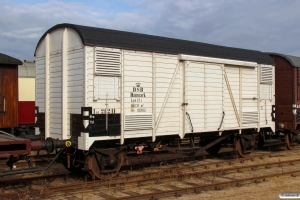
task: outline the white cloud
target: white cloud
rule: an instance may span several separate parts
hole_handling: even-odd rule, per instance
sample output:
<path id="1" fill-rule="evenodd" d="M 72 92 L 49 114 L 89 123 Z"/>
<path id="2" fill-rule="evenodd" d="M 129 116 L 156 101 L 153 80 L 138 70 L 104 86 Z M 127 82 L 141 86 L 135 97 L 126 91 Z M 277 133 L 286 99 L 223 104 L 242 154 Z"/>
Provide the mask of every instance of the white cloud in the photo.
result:
<path id="1" fill-rule="evenodd" d="M 6 36 L 6 37 L 10 38 L 27 39 L 39 39 L 43 33 L 44 30 L 41 28 L 35 27 L 37 28 L 31 28 L 16 30 L 4 32 L 0 33 L 0 35 Z"/>
<path id="2" fill-rule="evenodd" d="M 70 23 L 150 34 L 196 41 L 221 45 L 266 51 L 272 51 L 300 56 L 300 40 L 298 39 L 300 34 L 300 29 L 298 21 L 300 17 L 300 13 L 298 9 L 300 6 L 300 1 L 262 0 L 243 1 L 241 0 L 220 0 L 216 1 L 204 0 L 147 0 L 105 1 L 92 1 L 94 5 L 88 5 L 89 1 L 79 2 L 66 2 L 49 0 L 34 4 L 16 4 L 8 2 L 1 2 L 0 13 L 0 52 L 5 53 L 12 53 L 12 55 L 21 55 L 21 59 L 32 59 L 35 47 L 39 39 L 44 32 L 56 24 L 63 23 Z"/>

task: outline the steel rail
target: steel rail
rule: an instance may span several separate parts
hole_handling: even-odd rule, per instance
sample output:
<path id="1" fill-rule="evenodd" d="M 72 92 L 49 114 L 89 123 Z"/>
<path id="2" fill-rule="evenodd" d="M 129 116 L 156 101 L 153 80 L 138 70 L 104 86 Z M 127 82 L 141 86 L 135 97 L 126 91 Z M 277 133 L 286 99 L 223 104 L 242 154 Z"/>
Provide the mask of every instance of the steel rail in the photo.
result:
<path id="1" fill-rule="evenodd" d="M 158 192 L 154 192 L 145 194 L 140 194 L 128 196 L 128 197 L 124 196 L 116 198 L 110 198 L 110 200 L 114 200 L 137 199 L 155 199 L 163 197 L 168 197 L 172 196 L 179 197 L 183 194 L 190 194 L 192 191 L 195 195 L 203 191 L 211 189 L 219 190 L 224 189 L 229 186 L 234 186 L 239 187 L 246 184 L 247 183 L 259 183 L 259 180 L 265 181 L 266 178 L 276 177 L 277 176 L 292 175 L 300 173 L 300 170 L 294 170 L 292 171 L 285 172 L 270 174 L 263 175 L 261 176 L 253 177 L 238 179 L 227 181 L 220 182 L 211 184 L 207 184 L 196 186 L 181 188 L 176 189 L 172 190 L 166 190 Z"/>
<path id="2" fill-rule="evenodd" d="M 157 178 L 162 178 L 162 177 L 156 177 L 160 174 L 163 174 L 163 179 L 164 178 L 168 178 L 168 174 L 183 169 L 181 168 L 188 169 L 189 169 L 193 171 L 193 173 L 186 173 L 184 174 L 193 175 L 200 174 L 219 172 L 220 170 L 219 168 L 215 170 L 209 170 L 209 166 L 214 165 L 217 167 L 221 167 L 221 164 L 228 163 L 228 165 L 232 165 L 240 163 L 242 163 L 246 160 L 250 160 L 254 161 L 253 157 L 254 158 L 259 157 L 259 158 L 263 158 L 263 156 L 270 157 L 270 156 L 269 152 L 268 154 L 255 156 L 246 158 L 232 159 L 225 161 L 219 161 L 196 165 L 187 165 L 176 167 L 178 166 L 172 166 L 165 169 L 164 168 L 160 168 L 155 171 L 123 177 L 115 177 L 114 179 L 110 180 L 95 180 L 91 182 L 86 182 L 84 185 L 87 187 L 92 187 L 95 185 L 99 186 L 103 186 L 110 185 L 110 186 L 123 184 L 127 183 L 128 184 L 141 181 L 150 181 L 157 180 Z M 73 185 L 68 185 L 61 189 L 61 187 L 52 187 L 48 190 L 71 190 L 76 189 L 76 185 L 71 184 Z M 243 168 L 241 167 L 247 168 L 247 166 L 239 166 L 237 167 L 227 168 L 223 168 L 223 171 L 227 169 L 228 171 L 231 170 L 236 170 L 239 168 Z M 195 168 L 200 168 L 205 170 L 207 170 L 203 172 L 199 172 L 195 171 Z M 252 168 L 258 165 L 247 165 L 251 167 L 248 168 Z M 174 173 L 169 176 L 174 177 Z M 294 160 L 290 160 L 286 162 L 291 162 Z M 269 165 L 270 163 L 266 164 L 264 165 Z M 83 187 L 79 186 L 79 189 Z M 260 165 L 263 166 L 263 164 Z M 300 163 L 300 158 L 299 161 Z M 276 161 L 275 164 L 277 163 Z"/>
<path id="3" fill-rule="evenodd" d="M 118 187 L 122 186 L 123 187 L 134 184 L 140 185 L 144 185 L 148 181 L 161 181 L 166 180 L 169 178 L 174 178 L 175 174 L 170 174 L 170 171 L 175 170 L 175 172 L 183 168 L 172 167 L 167 169 L 160 168 L 160 173 L 158 174 L 163 174 L 163 176 L 157 176 L 158 172 L 154 172 L 155 175 L 148 173 L 140 175 L 135 175 L 130 178 L 130 176 L 120 178 L 107 181 L 98 181 L 88 182 L 77 184 L 72 184 L 64 185 L 64 187 L 53 187 L 49 188 L 43 191 L 43 196 L 50 196 L 56 193 L 69 193 L 81 191 L 81 193 L 83 189 L 91 189 L 95 188 L 100 189 L 99 187 L 109 188 Z M 234 167 L 211 170 L 208 170 L 210 165 L 214 165 L 219 168 L 225 161 L 222 161 L 206 163 L 199 165 L 188 166 L 184 165 L 184 170 L 189 168 L 193 171 L 200 166 L 207 170 L 203 172 L 185 172 L 181 174 L 177 174 L 178 178 L 186 176 L 197 176 L 209 173 L 221 173 L 227 174 L 225 170 L 238 172 L 238 170 L 249 168 L 250 170 L 254 170 L 258 167 L 266 166 L 266 170 L 270 165 L 277 165 L 277 167 L 281 167 L 285 164 L 289 165 L 300 161 L 300 159 L 295 160 L 290 160 L 274 162 L 243 166 L 236 166 Z M 239 162 L 242 163 L 246 160 L 254 161 L 255 158 L 272 157 L 283 156 L 281 155 L 277 155 L 273 152 L 271 153 L 262 154 L 251 156 L 245 158 L 226 160 L 225 162 L 232 165 Z M 38 192 L 33 191 L 29 193 L 32 196 L 38 197 Z M 15 194 L 10 194 L 10 196 L 19 195 L 19 193 Z M 147 177 L 152 178 L 147 181 Z M 281 154 L 286 151 L 284 151 L 278 153 Z M 169 171 L 169 175 L 165 172 Z"/>
<path id="4" fill-rule="evenodd" d="M 152 173 L 157 175 L 153 177 L 146 177 L 142 175 L 138 176 L 137 175 L 130 177 L 133 179 L 128 181 L 128 177 L 120 178 L 115 181 L 113 180 L 107 182 L 99 181 L 87 182 L 83 184 L 76 184 L 66 185 L 62 188 L 63 187 L 53 187 L 49 188 L 43 192 L 44 197 L 50 197 L 54 194 L 59 197 L 58 193 L 68 193 L 68 194 L 80 192 L 80 193 L 85 192 L 81 190 L 89 190 L 96 189 L 99 191 L 103 190 L 107 190 L 107 188 L 122 187 L 126 188 L 134 185 L 145 185 L 153 183 L 160 183 L 165 182 L 170 179 L 174 181 L 174 177 L 178 179 L 178 180 L 182 180 L 182 177 L 189 177 L 194 176 L 198 177 L 201 175 L 219 173 L 217 174 L 227 175 L 231 172 L 241 172 L 240 169 L 246 169 L 253 170 L 253 167 L 264 167 L 269 170 L 269 165 L 279 165 L 276 167 L 283 167 L 283 163 L 284 164 L 292 165 L 300 161 L 300 159 L 290 160 L 278 162 L 272 162 L 264 163 L 256 165 L 238 166 L 227 168 L 212 170 L 203 171 L 197 172 L 192 172 L 180 174 L 170 174 L 158 173 L 163 176 L 158 176 L 157 172 Z M 188 187 L 189 190 L 198 190 L 202 189 L 206 187 L 218 186 L 226 184 L 238 183 L 249 180 L 257 180 L 263 178 L 269 177 L 289 174 L 300 173 L 300 169 L 296 170 L 278 173 L 260 176 L 252 178 L 232 179 L 233 180 L 218 183 L 201 185 L 192 187 Z M 146 194 L 142 194 L 132 195 L 128 197 L 121 197 L 115 199 L 130 199 L 146 197 L 150 197 L 154 195 L 164 195 L 168 193 L 174 193 L 178 192 L 182 193 L 183 191 L 187 190 L 186 186 L 183 190 L 182 188 L 173 190 L 158 192 Z"/>
<path id="5" fill-rule="evenodd" d="M 71 174 L 72 173 L 65 171 L 66 172 L 61 171 L 63 172 L 56 172 L 55 174 L 41 175 L 33 176 L 18 178 L 8 179 L 4 180 L 0 180 L 0 185 L 6 185 L 10 184 L 19 183 L 30 181 L 45 179 L 60 177 L 64 176 L 65 177 Z"/>
<path id="6" fill-rule="evenodd" d="M 113 198 L 108 199 L 142 199 L 146 198 L 151 199 L 161 197 L 176 196 L 193 191 L 196 193 L 206 189 L 212 188 L 217 189 L 222 189 L 221 186 L 241 186 L 240 182 L 241 183 L 245 183 L 247 181 L 258 182 L 257 180 L 269 177 L 280 176 L 290 174 L 300 173 L 300 168 L 299 170 L 295 170 L 277 173 L 267 174 L 259 176 L 247 178 L 236 179 L 232 179 L 228 181 L 219 182 L 211 184 L 204 184 L 197 186 L 187 187 L 170 190 L 158 191 L 150 193 L 144 194 L 136 194 L 136 192 L 132 192 L 129 196 Z M 167 179 L 174 179 L 174 175 L 166 175 L 159 177 L 150 177 L 152 178 L 143 177 L 143 179 L 133 180 L 116 181 L 104 182 L 99 181 L 87 183 L 79 185 L 71 185 L 63 188 L 59 187 L 51 188 L 50 187 L 48 191 L 44 191 L 44 197 L 51 197 L 54 193 L 57 198 L 59 192 L 71 194 L 75 194 L 79 192 L 84 193 L 85 192 L 81 190 L 86 190 L 90 192 L 91 190 L 96 189 L 98 191 L 110 189 L 116 187 L 123 187 L 137 185 L 148 185 L 150 181 L 157 183 L 161 183 L 167 181 Z M 248 168 L 251 169 L 259 165 L 250 165 L 248 166 L 236 166 L 231 168 L 220 170 L 221 169 L 214 170 L 210 170 L 202 172 L 198 172 L 186 174 L 182 174 L 178 176 L 179 180 L 181 176 L 189 176 L 189 177 L 193 175 L 199 177 L 199 175 L 218 173 L 224 175 L 229 175 L 225 171 L 241 172 L 240 169 L 244 169 Z M 290 165 L 300 161 L 300 159 L 295 160 L 289 160 L 282 162 L 274 162 L 259 164 L 260 168 L 261 167 L 265 166 L 265 169 L 270 170 L 268 166 L 277 164 L 279 168 L 285 163 Z M 106 187 L 101 189 L 100 187 Z"/>

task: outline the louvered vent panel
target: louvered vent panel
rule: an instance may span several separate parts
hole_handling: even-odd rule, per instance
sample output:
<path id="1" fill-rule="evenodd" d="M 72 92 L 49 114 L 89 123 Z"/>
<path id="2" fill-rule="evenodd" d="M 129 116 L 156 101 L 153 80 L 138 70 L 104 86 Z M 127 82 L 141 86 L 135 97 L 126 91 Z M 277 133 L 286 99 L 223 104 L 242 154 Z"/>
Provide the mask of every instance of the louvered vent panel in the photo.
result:
<path id="1" fill-rule="evenodd" d="M 121 54 L 120 50 L 106 49 L 96 48 L 95 53 L 95 74 L 113 76 L 120 76 L 121 55 Z"/>
<path id="2" fill-rule="evenodd" d="M 135 115 L 129 114 L 131 115 L 125 115 L 125 130 L 137 130 L 152 129 L 153 127 L 153 115 L 151 114 L 133 114 Z"/>
<path id="3" fill-rule="evenodd" d="M 273 67 L 265 66 L 261 66 L 261 84 L 272 84 L 273 71 Z"/>
<path id="4" fill-rule="evenodd" d="M 243 124 L 256 123 L 258 122 L 258 111 L 251 111 L 247 112 L 243 112 L 242 115 L 243 113 L 243 118 L 242 122 Z"/>

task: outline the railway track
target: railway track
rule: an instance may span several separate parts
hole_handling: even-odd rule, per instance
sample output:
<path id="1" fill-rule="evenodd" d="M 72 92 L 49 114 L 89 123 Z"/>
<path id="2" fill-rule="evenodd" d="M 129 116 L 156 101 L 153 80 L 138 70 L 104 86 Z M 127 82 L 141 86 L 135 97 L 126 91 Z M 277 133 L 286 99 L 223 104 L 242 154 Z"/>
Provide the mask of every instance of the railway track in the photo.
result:
<path id="1" fill-rule="evenodd" d="M 176 163 L 171 165 L 163 163 L 158 167 L 151 167 L 142 171 L 134 172 L 127 171 L 123 172 L 117 177 L 113 179 L 105 181 L 81 181 L 77 183 L 64 184 L 63 186 L 47 186 L 46 188 L 32 189 L 23 192 L 23 195 L 28 195 L 32 198 L 62 199 L 67 196 L 72 196 L 89 195 L 94 192 L 99 198 L 108 199 L 152 199 L 171 196 L 178 196 L 189 193 L 196 193 L 211 189 L 220 190 L 226 187 L 239 186 L 251 183 L 257 183 L 269 177 L 286 175 L 288 174 L 293 175 L 298 174 L 300 169 L 297 165 L 300 161 L 300 159 L 287 159 L 288 155 L 300 153 L 298 148 L 292 151 L 272 152 L 256 152 L 247 158 L 223 160 L 216 160 L 206 159 L 200 162 L 194 161 L 183 163 Z M 13 199 L 20 198 L 20 192 L 2 193 L 0 198 Z M 263 174 L 259 173 L 261 170 Z"/>
<path id="2" fill-rule="evenodd" d="M 32 154 L 34 155 L 28 156 L 28 158 L 30 161 L 31 168 L 32 167 L 41 166 L 49 164 L 52 161 L 55 156 L 55 154 L 42 154 L 40 155 L 36 154 Z M 20 160 L 16 162 L 15 162 L 12 167 L 14 170 L 17 169 L 28 168 L 29 166 L 28 162 L 24 160 Z M 9 168 L 8 164 L 7 166 L 8 158 L 4 157 L 1 157 L 0 160 L 0 173 L 4 170 L 8 170 Z"/>

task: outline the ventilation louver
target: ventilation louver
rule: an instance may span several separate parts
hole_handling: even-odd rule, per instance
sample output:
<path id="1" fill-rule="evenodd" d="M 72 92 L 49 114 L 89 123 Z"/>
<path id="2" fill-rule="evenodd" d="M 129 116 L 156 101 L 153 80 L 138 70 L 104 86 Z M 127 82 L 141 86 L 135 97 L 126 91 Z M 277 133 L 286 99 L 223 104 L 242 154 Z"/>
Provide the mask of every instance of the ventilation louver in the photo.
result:
<path id="1" fill-rule="evenodd" d="M 99 75 L 116 76 L 120 76 L 121 56 L 121 51 L 117 49 L 95 48 L 95 74 Z"/>
<path id="2" fill-rule="evenodd" d="M 153 117 L 152 113 L 150 114 L 130 114 L 125 115 L 125 126 L 124 130 L 137 130 L 152 129 L 153 127 Z"/>
<path id="3" fill-rule="evenodd" d="M 243 117 L 242 120 L 243 118 L 242 123 L 244 124 L 257 123 L 258 121 L 258 111 L 250 111 L 246 112 L 242 112 Z"/>
<path id="4" fill-rule="evenodd" d="M 274 82 L 272 81 L 273 75 L 273 67 L 267 66 L 261 66 L 261 84 L 268 84 L 270 85 Z"/>

